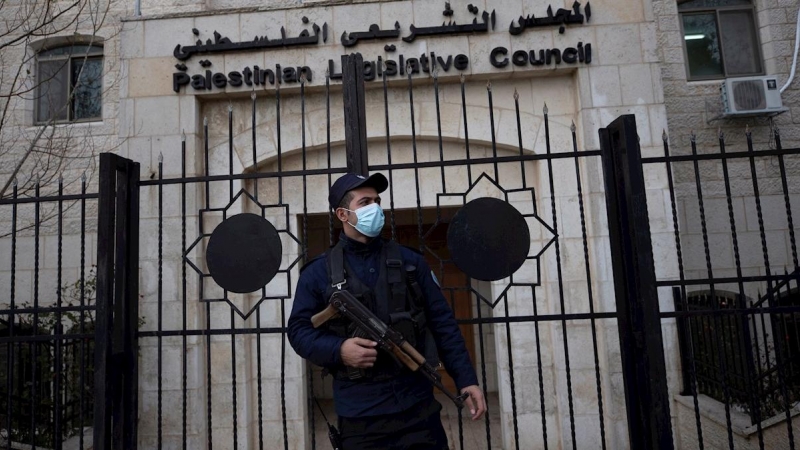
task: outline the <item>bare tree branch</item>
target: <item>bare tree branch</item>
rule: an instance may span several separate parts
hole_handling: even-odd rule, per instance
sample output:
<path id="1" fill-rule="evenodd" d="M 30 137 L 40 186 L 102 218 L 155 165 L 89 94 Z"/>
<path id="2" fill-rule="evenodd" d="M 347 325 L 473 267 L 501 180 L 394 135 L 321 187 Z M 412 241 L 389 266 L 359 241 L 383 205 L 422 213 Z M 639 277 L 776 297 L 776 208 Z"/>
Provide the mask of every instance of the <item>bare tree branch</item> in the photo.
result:
<path id="1" fill-rule="evenodd" d="M 114 58 L 104 58 L 102 73 L 89 72 L 87 61 L 96 57 L 90 50 L 93 45 L 102 45 L 119 32 L 119 25 L 107 23 L 113 7 L 124 13 L 125 3 L 108 0 L 72 0 L 64 1 L 42 0 L 0 0 L 0 116 L 0 199 L 10 197 L 10 188 L 15 180 L 19 180 L 17 195 L 29 195 L 38 179 L 42 187 L 53 183 L 63 174 L 66 186 L 72 186 L 80 173 L 93 170 L 97 152 L 110 151 L 120 146 L 114 127 L 99 121 L 84 125 L 73 125 L 73 107 L 79 88 L 87 77 L 102 76 L 100 96 L 105 97 L 111 88 L 116 89 L 115 81 L 109 82 L 105 71 L 114 70 Z M 49 60 L 48 71 L 41 71 L 37 55 L 41 51 L 54 49 L 60 46 L 72 47 L 74 52 Z M 48 88 L 64 89 L 67 94 L 54 95 L 48 92 Z M 37 123 L 36 111 L 39 107 L 45 108 L 38 116 L 46 121 Z M 53 61 L 64 61 L 62 68 L 55 65 Z M 72 79 L 66 86 L 59 80 Z M 64 70 L 70 75 L 64 78 Z"/>

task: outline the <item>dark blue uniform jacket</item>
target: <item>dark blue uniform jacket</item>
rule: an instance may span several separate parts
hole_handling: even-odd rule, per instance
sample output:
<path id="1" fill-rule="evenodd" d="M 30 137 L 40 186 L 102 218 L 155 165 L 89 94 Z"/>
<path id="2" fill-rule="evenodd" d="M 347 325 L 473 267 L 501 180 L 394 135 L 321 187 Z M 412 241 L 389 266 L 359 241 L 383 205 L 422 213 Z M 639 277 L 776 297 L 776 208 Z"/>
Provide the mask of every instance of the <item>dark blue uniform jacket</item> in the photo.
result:
<path id="1" fill-rule="evenodd" d="M 310 320 L 312 316 L 325 308 L 328 299 L 323 298 L 329 283 L 325 257 L 318 257 L 307 264 L 300 276 L 288 325 L 288 335 L 291 345 L 300 356 L 320 366 L 332 368 L 341 364 L 340 347 L 344 340 L 325 330 L 313 328 Z M 333 380 L 336 413 L 343 417 L 361 417 L 396 413 L 407 409 L 433 394 L 432 385 L 422 375 L 405 370 L 397 377 L 384 381 L 353 381 Z M 447 371 L 454 379 L 458 389 L 477 384 L 477 377 L 453 314 L 432 275 L 429 267 L 422 256 L 402 246 L 403 262 L 417 267 L 417 280 L 424 293 L 428 325 L 433 333 L 441 359 Z M 358 279 L 371 288 L 375 288 L 380 270 L 385 261 L 381 261 L 382 240 L 378 238 L 366 244 L 351 240 L 342 234 L 341 238 L 345 243 L 344 254 L 347 262 Z"/>

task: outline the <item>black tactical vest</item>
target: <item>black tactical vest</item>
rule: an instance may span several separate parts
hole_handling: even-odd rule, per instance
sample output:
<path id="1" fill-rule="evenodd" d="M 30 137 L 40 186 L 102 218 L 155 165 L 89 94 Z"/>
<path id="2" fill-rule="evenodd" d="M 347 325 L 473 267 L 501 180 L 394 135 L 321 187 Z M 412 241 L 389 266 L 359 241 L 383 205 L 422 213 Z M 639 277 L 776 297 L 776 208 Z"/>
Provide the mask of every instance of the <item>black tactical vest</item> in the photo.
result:
<path id="1" fill-rule="evenodd" d="M 398 242 L 392 241 L 384 241 L 380 260 L 384 262 L 381 266 L 375 289 L 371 289 L 359 280 L 344 258 L 344 245 L 342 241 L 330 249 L 326 258 L 330 284 L 325 294 L 326 301 L 338 289 L 346 290 L 352 294 L 383 321 L 397 331 L 435 367 L 439 363 L 434 339 L 427 325 L 423 303 L 425 301 L 420 287 L 416 280 L 416 267 L 404 263 Z M 397 376 L 405 369 L 384 351 L 379 351 L 375 365 L 370 369 L 359 369 L 342 366 L 332 371 L 334 378 L 348 380 L 386 380 Z M 365 337 L 348 319 L 337 317 L 326 322 L 330 331 L 342 338 Z"/>

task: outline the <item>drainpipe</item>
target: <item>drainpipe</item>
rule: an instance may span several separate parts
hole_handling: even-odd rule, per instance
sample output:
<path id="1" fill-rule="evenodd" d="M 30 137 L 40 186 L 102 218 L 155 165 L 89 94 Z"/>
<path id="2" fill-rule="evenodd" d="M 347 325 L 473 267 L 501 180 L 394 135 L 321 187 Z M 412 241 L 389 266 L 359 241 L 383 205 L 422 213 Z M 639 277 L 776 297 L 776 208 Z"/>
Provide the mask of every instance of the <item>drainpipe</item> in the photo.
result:
<path id="1" fill-rule="evenodd" d="M 795 75 L 797 65 L 798 51 L 800 48 L 800 10 L 798 10 L 798 14 L 796 26 L 796 31 L 794 51 L 793 60 L 791 69 L 789 77 L 785 85 L 780 89 L 780 93 L 783 93 L 789 86 L 792 82 Z"/>

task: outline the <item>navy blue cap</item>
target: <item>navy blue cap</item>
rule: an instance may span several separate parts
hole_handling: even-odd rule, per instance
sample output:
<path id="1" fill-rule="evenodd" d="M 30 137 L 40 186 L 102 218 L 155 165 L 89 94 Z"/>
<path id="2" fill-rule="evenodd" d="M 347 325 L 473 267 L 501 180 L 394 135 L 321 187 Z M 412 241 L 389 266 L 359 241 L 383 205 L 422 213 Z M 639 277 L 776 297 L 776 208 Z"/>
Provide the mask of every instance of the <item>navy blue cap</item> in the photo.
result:
<path id="1" fill-rule="evenodd" d="M 348 191 L 361 187 L 374 187 L 379 194 L 388 188 L 388 181 L 385 176 L 380 173 L 376 173 L 368 177 L 351 173 L 347 173 L 335 181 L 330 189 L 328 198 L 331 209 L 336 209 Z"/>

